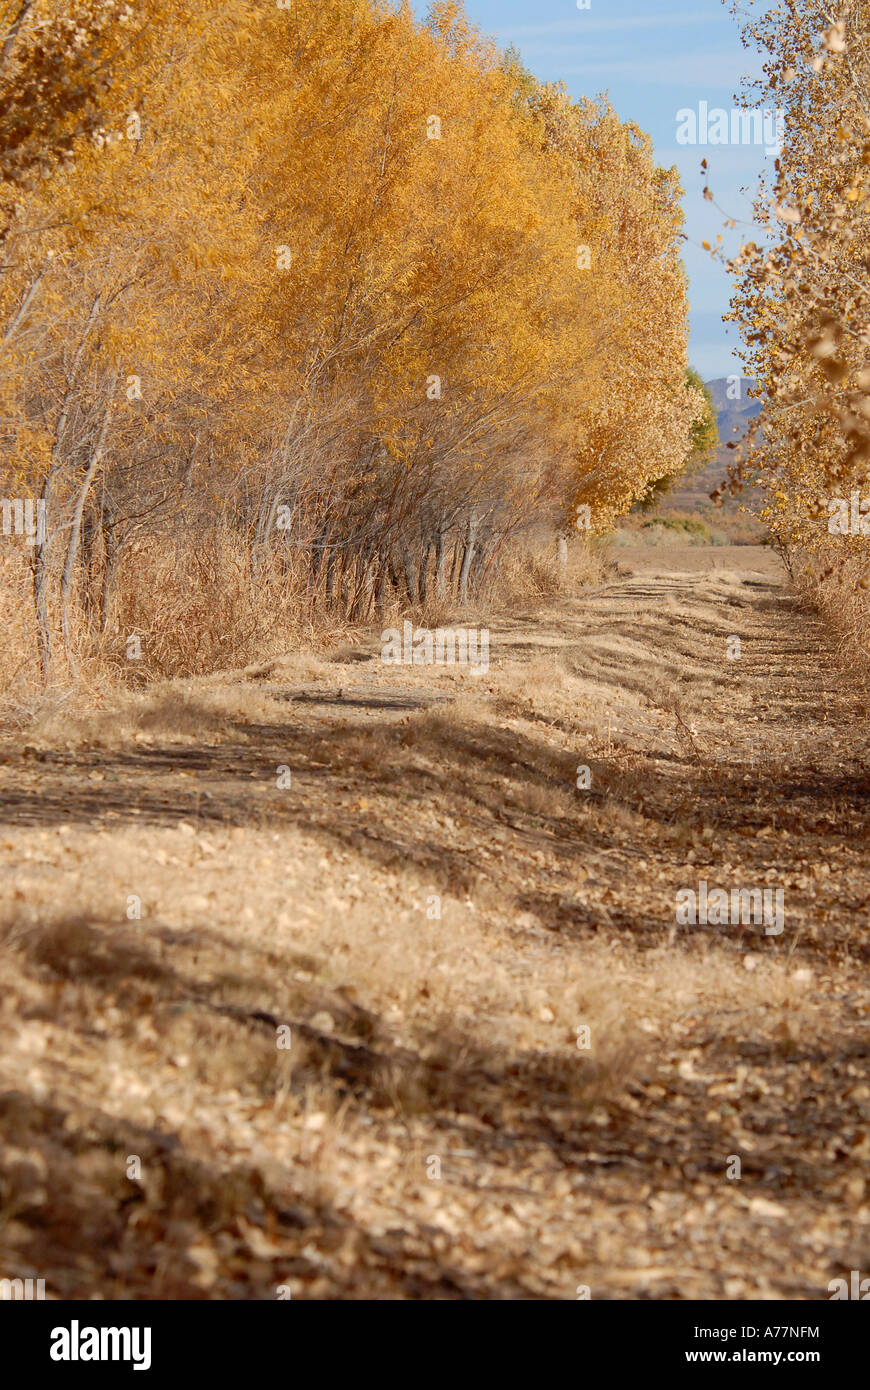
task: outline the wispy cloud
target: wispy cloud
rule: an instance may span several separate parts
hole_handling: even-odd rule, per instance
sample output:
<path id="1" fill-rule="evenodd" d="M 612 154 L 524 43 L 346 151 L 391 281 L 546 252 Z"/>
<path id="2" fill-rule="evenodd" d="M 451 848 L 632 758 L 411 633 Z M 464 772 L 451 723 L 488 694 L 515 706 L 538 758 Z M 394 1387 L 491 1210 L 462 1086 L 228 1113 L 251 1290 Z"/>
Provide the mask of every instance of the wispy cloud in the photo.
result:
<path id="1" fill-rule="evenodd" d="M 579 13 L 569 19 L 562 19 L 543 24 L 509 25 L 511 34 L 517 37 L 549 36 L 559 34 L 605 34 L 652 28 L 659 30 L 670 28 L 676 29 L 692 25 L 711 25 L 731 24 L 730 16 L 724 12 L 701 13 L 695 12 L 654 13 L 637 16 L 595 18 Z"/>
<path id="2" fill-rule="evenodd" d="M 664 57 L 655 56 L 633 59 L 597 57 L 589 62 L 561 64 L 560 70 L 563 77 L 579 76 L 678 87 L 685 92 L 694 91 L 702 98 L 709 98 L 715 93 L 732 90 L 733 77 L 715 52 L 706 51 L 701 53 Z M 539 56 L 532 46 L 526 46 L 525 54 Z"/>

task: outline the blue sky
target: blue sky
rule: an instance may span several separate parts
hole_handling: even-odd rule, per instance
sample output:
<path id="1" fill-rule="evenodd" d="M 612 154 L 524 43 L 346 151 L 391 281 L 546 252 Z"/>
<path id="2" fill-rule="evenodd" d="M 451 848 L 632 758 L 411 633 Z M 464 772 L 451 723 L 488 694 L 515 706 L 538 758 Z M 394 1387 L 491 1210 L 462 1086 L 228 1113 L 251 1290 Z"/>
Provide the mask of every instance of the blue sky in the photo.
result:
<path id="1" fill-rule="evenodd" d="M 731 295 L 730 276 L 699 247 L 704 237 L 712 243 L 720 232 L 728 249 L 735 249 L 745 232 L 759 175 L 772 169 L 773 159 L 760 144 L 680 145 L 677 141 L 677 112 L 683 108 L 731 109 L 743 75 L 760 73 L 761 59 L 741 46 L 739 23 L 720 0 L 591 0 L 590 9 L 579 10 L 574 0 L 464 0 L 468 17 L 503 47 L 513 44 L 520 50 L 525 66 L 543 81 L 562 80 L 573 97 L 607 92 L 620 118 L 634 121 L 653 136 L 657 161 L 663 166 L 677 165 L 685 192 L 685 261 L 690 280 L 691 322 L 690 359 L 706 380 L 740 370 L 736 327 L 722 323 Z M 738 230 L 729 233 L 722 225 L 724 214 L 703 199 L 700 161 L 707 156 L 710 186 L 724 212 L 738 220 Z"/>

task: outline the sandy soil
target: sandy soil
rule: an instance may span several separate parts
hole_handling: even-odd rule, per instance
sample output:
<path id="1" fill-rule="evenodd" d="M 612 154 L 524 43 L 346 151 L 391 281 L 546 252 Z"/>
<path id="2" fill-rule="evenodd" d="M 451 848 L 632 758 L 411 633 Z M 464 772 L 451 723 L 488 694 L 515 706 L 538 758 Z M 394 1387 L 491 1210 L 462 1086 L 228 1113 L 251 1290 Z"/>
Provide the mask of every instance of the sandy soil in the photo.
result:
<path id="1" fill-rule="evenodd" d="M 95 716 L 57 722 L 0 745 L 0 970 L 0 1277 L 44 1277 L 49 1298 L 578 1298 L 827 1299 L 830 1279 L 870 1267 L 870 1199 L 868 741 L 865 710 L 837 664 L 828 632 L 798 605 L 769 550 L 679 548 L 618 553 L 619 575 L 603 587 L 492 618 L 490 671 L 383 665 L 377 633 L 324 659 L 296 657 L 202 681 L 174 682 Z M 705 880 L 712 887 L 782 890 L 783 926 L 678 923 L 676 894 Z"/>

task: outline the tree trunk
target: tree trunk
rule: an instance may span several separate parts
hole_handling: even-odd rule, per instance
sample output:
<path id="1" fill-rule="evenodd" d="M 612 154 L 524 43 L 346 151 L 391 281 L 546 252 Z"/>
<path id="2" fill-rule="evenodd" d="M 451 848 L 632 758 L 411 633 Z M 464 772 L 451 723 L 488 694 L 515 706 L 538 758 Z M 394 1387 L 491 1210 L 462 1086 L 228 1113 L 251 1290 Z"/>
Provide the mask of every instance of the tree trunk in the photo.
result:
<path id="1" fill-rule="evenodd" d="M 419 578 L 419 598 L 421 604 L 425 604 L 427 600 L 428 586 L 428 575 L 429 559 L 431 548 L 431 543 L 427 542 L 424 546 L 421 559 Z"/>
<path id="2" fill-rule="evenodd" d="M 350 621 L 360 621 L 363 614 L 363 596 L 368 597 L 364 608 L 367 612 L 371 600 L 368 595 L 370 576 L 370 563 L 369 559 L 370 543 L 368 543 L 358 555 L 356 562 L 356 579 L 350 603 L 349 614 Z"/>
<path id="3" fill-rule="evenodd" d="M 446 527 L 443 522 L 438 525 L 435 535 L 434 543 L 435 553 L 435 579 L 436 597 L 440 599 L 444 598 L 446 594 L 446 548 L 445 543 Z"/>
<path id="4" fill-rule="evenodd" d="M 47 591 L 48 581 L 48 565 L 51 535 L 51 503 L 53 499 L 54 483 L 53 472 L 49 472 L 44 482 L 40 499 L 44 503 L 45 534 L 42 544 L 37 544 L 34 549 L 32 559 L 33 592 L 37 632 L 38 651 L 43 682 L 47 684 L 51 676 L 52 650 Z"/>
<path id="5" fill-rule="evenodd" d="M 468 581 L 472 563 L 475 553 L 475 548 L 478 523 L 477 512 L 473 508 L 469 514 L 466 538 L 465 551 L 459 577 L 459 599 L 461 603 L 466 603 L 468 595 Z"/>
<path id="6" fill-rule="evenodd" d="M 77 672 L 77 667 L 72 652 L 69 627 L 69 614 L 73 579 L 79 547 L 83 512 L 92 481 L 101 462 L 112 409 L 112 399 L 117 379 L 117 373 L 109 383 L 107 399 L 96 445 L 89 460 L 76 502 L 74 511 L 61 583 L 61 625 L 64 648 L 70 670 L 74 676 Z"/>
<path id="7" fill-rule="evenodd" d="M 259 508 L 250 558 L 251 575 L 253 583 L 256 583 L 260 575 L 268 549 L 269 537 L 276 521 L 279 503 L 278 499 L 279 495 L 277 491 L 270 496 L 266 491 L 262 497 Z"/>
<path id="8" fill-rule="evenodd" d="M 418 583 L 412 554 L 408 546 L 403 544 L 401 554 L 402 565 L 408 597 L 411 603 L 416 603 L 418 599 Z"/>
<path id="9" fill-rule="evenodd" d="M 51 547 L 51 516 L 55 479 L 64 467 L 63 446 L 79 370 L 87 341 L 96 322 L 101 306 L 101 292 L 93 300 L 72 360 L 60 413 L 55 426 L 50 468 L 42 486 L 40 501 L 43 501 L 46 532 L 43 543 L 35 548 L 32 564 L 33 588 L 39 658 L 43 679 L 47 683 L 51 675 L 52 650 L 48 604 L 48 564 Z M 31 6 L 25 5 L 21 10 L 26 12 Z"/>
<path id="10" fill-rule="evenodd" d="M 449 587 L 451 591 L 453 590 L 458 566 L 458 559 L 461 548 L 460 542 L 455 542 L 453 548 L 453 552 L 449 580 Z"/>
<path id="11" fill-rule="evenodd" d="M 100 608 L 100 631 L 104 635 L 108 632 L 115 581 L 121 553 L 121 547 L 114 528 L 111 524 L 103 526 L 103 539 L 105 551 L 105 563 Z"/>
<path id="12" fill-rule="evenodd" d="M 381 557 L 374 585 L 375 605 L 376 612 L 379 616 L 384 613 L 386 605 L 387 567 L 387 563 L 385 559 Z"/>

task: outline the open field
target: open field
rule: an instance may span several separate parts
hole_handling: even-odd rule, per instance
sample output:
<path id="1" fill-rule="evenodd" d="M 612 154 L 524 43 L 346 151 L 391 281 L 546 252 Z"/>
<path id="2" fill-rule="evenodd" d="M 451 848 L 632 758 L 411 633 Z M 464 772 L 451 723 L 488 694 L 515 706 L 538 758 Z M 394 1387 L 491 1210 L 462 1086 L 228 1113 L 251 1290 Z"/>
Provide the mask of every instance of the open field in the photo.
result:
<path id="1" fill-rule="evenodd" d="M 46 724 L 0 747 L 0 855 L 3 889 L 0 1044 L 0 1271 L 44 1277 L 51 1298 L 345 1298 L 573 1299 L 584 1284 L 595 1298 L 824 1299 L 830 1279 L 870 1263 L 870 1138 L 867 826 L 870 752 L 823 626 L 797 604 L 770 551 L 746 546 L 619 552 L 619 575 L 549 606 L 492 616 L 490 670 L 383 665 L 377 632 L 326 657 L 292 657 L 211 678 L 166 684 L 101 713 Z M 784 890 L 784 927 L 677 924 L 676 894 L 699 883 Z M 743 655 L 725 657 L 735 634 Z"/>

